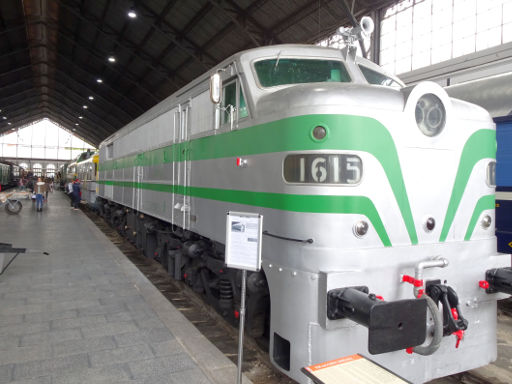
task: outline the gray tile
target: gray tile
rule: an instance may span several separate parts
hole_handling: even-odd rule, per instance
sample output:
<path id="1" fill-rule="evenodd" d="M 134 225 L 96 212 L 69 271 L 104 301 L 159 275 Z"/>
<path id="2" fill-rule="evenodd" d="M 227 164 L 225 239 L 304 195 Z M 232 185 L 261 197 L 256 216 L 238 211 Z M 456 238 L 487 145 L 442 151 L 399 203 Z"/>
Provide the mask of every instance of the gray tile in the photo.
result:
<path id="1" fill-rule="evenodd" d="M 103 305 L 109 305 L 116 304 L 120 303 L 130 305 L 145 303 L 143 298 L 138 294 L 137 295 L 129 296 L 118 296 L 116 295 L 112 297 L 104 297 L 104 296 L 99 299 L 99 302 Z"/>
<path id="2" fill-rule="evenodd" d="M 190 358 L 188 355 L 180 354 L 182 355 L 176 355 L 160 358 L 148 360 L 129 363 L 130 369 L 135 379 L 139 379 L 154 376 L 159 376 L 183 370 L 191 369 L 196 367 L 195 363 Z"/>
<path id="3" fill-rule="evenodd" d="M 84 316 L 76 318 L 66 319 L 59 319 L 51 321 L 51 328 L 55 330 L 62 329 L 74 328 L 106 324 L 106 319 L 104 315 L 95 315 L 93 316 Z"/>
<path id="4" fill-rule="evenodd" d="M 78 329 L 66 329 L 68 330 L 63 330 L 44 332 L 31 334 L 22 336 L 21 343 L 22 346 L 50 343 L 55 343 L 67 340 L 77 340 L 82 339 L 82 335 Z"/>
<path id="5" fill-rule="evenodd" d="M 125 346 L 140 344 L 152 343 L 165 341 L 174 339 L 174 337 L 170 331 L 166 328 L 161 328 L 149 329 L 139 330 L 139 331 L 120 334 L 114 336 L 116 342 L 120 347 Z"/>
<path id="6" fill-rule="evenodd" d="M 164 325 L 160 319 L 156 316 L 148 316 L 148 317 L 137 319 L 134 320 L 139 329 L 145 329 L 160 328 L 164 326 Z"/>
<path id="7" fill-rule="evenodd" d="M 55 302 L 50 303 L 51 309 L 55 311 L 62 311 L 92 307 L 98 305 L 98 300 L 94 299 L 84 299 L 82 300 L 75 300 Z"/>
<path id="8" fill-rule="evenodd" d="M 71 310 L 67 311 L 47 311 L 38 313 L 30 314 L 25 314 L 24 318 L 26 322 L 41 322 L 54 320 L 58 319 L 62 319 L 75 318 L 78 314 L 78 310 Z"/>
<path id="9" fill-rule="evenodd" d="M 85 338 L 97 337 L 101 336 L 114 335 L 130 332 L 133 332 L 137 330 L 136 325 L 132 322 L 113 322 L 109 323 L 100 325 L 83 327 L 82 331 Z"/>
<path id="10" fill-rule="evenodd" d="M 173 383 L 180 384 L 184 383 L 203 384 L 210 384 L 211 382 L 198 367 L 194 369 L 189 369 L 176 372 L 172 373 L 170 377 Z M 236 375 L 231 382 L 236 383 Z"/>
<path id="11" fill-rule="evenodd" d="M 18 298 L 12 299 L 2 298 L 4 299 L 0 299 L 0 308 L 5 308 L 16 305 L 22 305 L 27 304 L 27 300 L 25 297 L 24 299 Z"/>
<path id="12" fill-rule="evenodd" d="M 21 323 L 23 320 L 23 315 L 13 315 L 3 316 L 4 315 L 0 316 L 0 326 L 3 326 L 17 324 Z"/>
<path id="13" fill-rule="evenodd" d="M 86 383 L 97 384 L 110 384 L 131 379 L 130 373 L 121 365 L 113 365 L 115 366 L 110 366 L 98 368 L 90 368 L 81 370 L 70 374 L 58 375 L 53 377 L 53 384 L 82 384 Z"/>
<path id="14" fill-rule="evenodd" d="M 39 291 L 21 289 L 16 291 L 10 292 L 6 292 L 3 297 L 5 298 L 16 299 L 28 299 L 37 298 L 41 299 L 46 298 L 50 298 L 51 296 L 51 291 L 47 290 L 37 290 Z"/>
<path id="15" fill-rule="evenodd" d="M 19 363 L 37 360 L 42 360 L 51 357 L 52 350 L 51 345 L 35 345 L 37 346 L 23 347 L 13 347 L 6 350 L 0 350 L 0 365 L 15 363 Z"/>
<path id="16" fill-rule="evenodd" d="M 117 303 L 110 305 L 103 305 L 99 304 L 93 307 L 81 308 L 78 310 L 79 316 L 105 315 L 110 314 L 114 314 L 120 312 L 128 310 L 124 303 Z"/>
<path id="17" fill-rule="evenodd" d="M 40 332 L 49 331 L 50 327 L 50 322 L 43 322 L 41 323 L 24 323 L 0 327 L 0 336 L 17 335 L 28 334 Z"/>
<path id="18" fill-rule="evenodd" d="M 149 346 L 142 344 L 127 347 L 88 353 L 89 355 L 92 367 L 98 367 L 106 365 L 111 365 L 119 363 L 124 363 L 132 361 L 138 361 L 152 358 L 154 357 Z"/>
<path id="19" fill-rule="evenodd" d="M 70 340 L 59 342 L 53 344 L 53 356 L 63 356 L 85 352 L 90 352 L 103 350 L 116 348 L 116 344 L 112 336 L 104 336 L 106 337 L 93 338 L 78 340 Z"/>
<path id="20" fill-rule="evenodd" d="M 5 315 L 17 315 L 30 314 L 42 312 L 46 310 L 46 306 L 43 304 L 28 304 L 26 305 L 19 305 L 11 306 L 6 308 L 2 308 L 2 314 Z"/>
<path id="21" fill-rule="evenodd" d="M 184 352 L 183 346 L 175 339 L 174 340 L 170 340 L 162 342 L 154 343 L 150 345 L 156 357 L 161 357 L 171 355 Z"/>
<path id="22" fill-rule="evenodd" d="M 12 375 L 13 365 L 11 364 L 7 365 L 1 365 L 0 368 L 0 383 L 7 383 L 11 381 Z"/>
<path id="23" fill-rule="evenodd" d="M 86 353 L 57 358 L 18 364 L 15 365 L 13 375 L 14 379 L 30 378 L 32 377 L 48 375 L 50 374 L 56 376 L 71 373 L 78 370 L 88 368 L 88 358 Z"/>
<path id="24" fill-rule="evenodd" d="M 0 350 L 4 350 L 19 346 L 20 344 L 21 336 L 14 336 L 11 335 L 7 336 L 0 336 Z"/>
<path id="25" fill-rule="evenodd" d="M 51 376 L 39 376 L 41 377 L 26 379 L 22 379 L 9 382 L 9 384 L 52 384 L 52 380 Z"/>

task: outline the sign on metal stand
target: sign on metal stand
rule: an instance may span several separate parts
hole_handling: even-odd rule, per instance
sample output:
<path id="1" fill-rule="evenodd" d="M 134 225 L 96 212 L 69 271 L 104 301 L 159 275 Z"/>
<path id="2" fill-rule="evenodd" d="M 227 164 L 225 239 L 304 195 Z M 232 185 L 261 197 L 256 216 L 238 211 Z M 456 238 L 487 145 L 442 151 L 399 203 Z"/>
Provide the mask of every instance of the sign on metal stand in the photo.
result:
<path id="1" fill-rule="evenodd" d="M 253 213 L 233 212 L 231 211 L 227 213 L 226 230 L 225 264 L 229 267 L 243 270 L 242 271 L 241 302 L 240 310 L 239 329 L 238 365 L 237 384 L 241 384 L 242 378 L 243 344 L 245 314 L 246 282 L 247 270 L 256 272 L 260 270 L 261 266 L 261 249 L 262 229 L 263 215 Z"/>

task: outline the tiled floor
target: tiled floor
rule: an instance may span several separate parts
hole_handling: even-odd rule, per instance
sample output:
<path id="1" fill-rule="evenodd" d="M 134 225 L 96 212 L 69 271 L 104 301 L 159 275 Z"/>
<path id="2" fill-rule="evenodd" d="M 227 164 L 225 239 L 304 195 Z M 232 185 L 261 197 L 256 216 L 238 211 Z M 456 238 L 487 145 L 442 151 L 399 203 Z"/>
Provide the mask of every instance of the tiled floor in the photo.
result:
<path id="1" fill-rule="evenodd" d="M 0 278 L 0 383 L 32 384 L 115 383 L 188 383 L 234 383 L 236 379 L 236 367 L 192 326 L 92 223 L 82 212 L 69 209 L 69 201 L 62 192 L 51 193 L 43 212 L 35 212 L 30 201 L 23 201 L 24 207 L 19 216 L 9 216 L 0 210 L 0 242 L 13 243 L 14 246 L 47 251 L 50 255 L 36 253 L 20 254 Z"/>

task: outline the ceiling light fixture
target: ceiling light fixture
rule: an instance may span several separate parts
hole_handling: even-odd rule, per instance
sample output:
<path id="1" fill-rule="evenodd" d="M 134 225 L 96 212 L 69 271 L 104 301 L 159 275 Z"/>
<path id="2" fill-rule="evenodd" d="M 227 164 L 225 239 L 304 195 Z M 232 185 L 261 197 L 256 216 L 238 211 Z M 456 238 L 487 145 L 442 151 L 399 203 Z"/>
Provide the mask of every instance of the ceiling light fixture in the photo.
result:
<path id="1" fill-rule="evenodd" d="M 94 97 L 93 96 L 89 96 L 88 99 L 92 101 L 93 99 L 94 101 Z"/>
<path id="2" fill-rule="evenodd" d="M 83 119 L 83 116 L 80 116 L 77 118 L 82 119 Z"/>
<path id="3" fill-rule="evenodd" d="M 87 105 L 83 105 L 83 109 L 88 109 L 88 106 Z"/>
<path id="4" fill-rule="evenodd" d="M 131 7 L 127 13 L 128 17 L 133 19 L 137 18 L 137 14 L 134 8 L 135 7 Z"/>
<path id="5" fill-rule="evenodd" d="M 10 122 L 8 122 L 8 125 L 12 125 L 12 123 Z"/>
<path id="6" fill-rule="evenodd" d="M 3 121 L 4 120 L 7 120 L 7 117 L 6 116 L 2 116 Z"/>
<path id="7" fill-rule="evenodd" d="M 111 63 L 115 63 L 116 62 L 116 58 L 115 57 L 111 55 L 111 56 L 108 57 L 108 61 Z"/>
<path id="8" fill-rule="evenodd" d="M 98 82 L 96 83 L 103 83 L 103 80 L 100 78 L 99 77 L 96 81 Z"/>

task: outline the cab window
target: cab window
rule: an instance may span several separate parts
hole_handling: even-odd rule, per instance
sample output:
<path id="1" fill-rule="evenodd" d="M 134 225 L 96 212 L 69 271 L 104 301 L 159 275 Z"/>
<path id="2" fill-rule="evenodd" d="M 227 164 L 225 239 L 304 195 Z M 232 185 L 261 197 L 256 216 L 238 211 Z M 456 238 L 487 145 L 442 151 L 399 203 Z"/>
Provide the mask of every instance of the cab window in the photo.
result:
<path id="1" fill-rule="evenodd" d="M 230 106 L 234 107 L 233 108 L 234 116 L 235 120 L 238 113 L 238 119 L 244 118 L 248 116 L 248 111 L 244 95 L 242 89 L 238 80 L 234 80 L 223 87 L 222 100 L 222 106 L 223 113 L 222 122 L 224 124 L 230 124 Z"/>
<path id="2" fill-rule="evenodd" d="M 375 85 L 380 85 L 387 86 L 395 88 L 401 88 L 402 85 L 390 77 L 362 65 L 358 65 L 361 71 L 368 82 L 369 83 Z"/>

